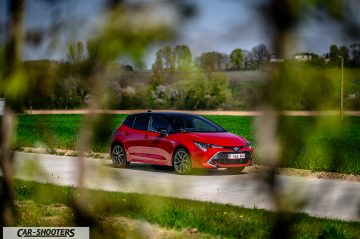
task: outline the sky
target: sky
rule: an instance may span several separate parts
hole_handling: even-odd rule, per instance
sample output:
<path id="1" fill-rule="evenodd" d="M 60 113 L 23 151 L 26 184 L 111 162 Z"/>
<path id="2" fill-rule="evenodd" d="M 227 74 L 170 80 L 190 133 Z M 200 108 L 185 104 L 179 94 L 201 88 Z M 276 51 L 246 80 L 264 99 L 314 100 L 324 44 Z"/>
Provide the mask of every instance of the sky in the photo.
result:
<path id="1" fill-rule="evenodd" d="M 187 0 L 196 6 L 197 14 L 178 29 L 180 35 L 175 41 L 162 44 L 149 49 L 145 60 L 147 67 L 150 67 L 158 48 L 166 45 L 187 44 L 195 57 L 206 51 L 216 51 L 230 54 L 233 49 L 238 48 L 249 50 L 262 42 L 270 47 L 270 34 L 257 10 L 258 3 L 267 0 Z M 42 0 L 25 0 L 25 29 L 33 29 L 52 26 L 62 21 L 67 25 L 56 37 L 44 42 L 40 45 L 26 45 L 23 54 L 24 59 L 46 59 L 65 60 L 68 44 L 79 40 L 83 42 L 97 34 L 97 30 L 103 18 L 102 13 L 103 0 L 63 0 L 46 2 Z M 309 19 L 302 22 L 294 32 L 297 41 L 293 48 L 293 53 L 300 52 L 314 52 L 321 55 L 327 53 L 331 44 L 348 45 L 352 42 L 340 32 L 338 24 L 327 20 L 313 20 Z M 6 17 L 6 0 L 0 0 L 0 23 L 4 24 Z M 360 12 L 360 7 L 355 0 L 347 0 L 352 3 L 350 11 L 355 12 Z M 142 0 L 148 2 L 162 0 Z M 130 1 L 141 1 L 139 0 L 126 0 Z"/>
<path id="2" fill-rule="evenodd" d="M 254 4 L 246 3 L 252 1 L 237 1 L 225 0 L 221 1 L 215 0 L 195 0 L 194 2 L 198 8 L 198 15 L 183 28 L 182 35 L 179 41 L 183 41 L 186 44 L 191 45 L 195 56 L 198 55 L 205 51 L 212 51 L 212 50 L 229 53 L 236 48 L 248 49 L 249 50 L 256 45 L 262 43 L 267 43 L 267 37 L 262 28 L 261 22 L 257 20 L 259 17 L 254 9 Z"/>

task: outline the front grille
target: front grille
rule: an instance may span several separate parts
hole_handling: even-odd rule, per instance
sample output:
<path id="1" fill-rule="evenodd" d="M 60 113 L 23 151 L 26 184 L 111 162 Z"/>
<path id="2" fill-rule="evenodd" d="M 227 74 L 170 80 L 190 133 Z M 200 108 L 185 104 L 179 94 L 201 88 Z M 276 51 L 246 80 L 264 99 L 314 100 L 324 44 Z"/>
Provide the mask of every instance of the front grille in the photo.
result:
<path id="1" fill-rule="evenodd" d="M 226 148 L 235 151 L 233 152 L 238 152 L 239 151 L 246 146 L 226 146 L 223 148 Z M 238 150 L 235 150 L 236 147 Z"/>
<path id="2" fill-rule="evenodd" d="M 245 158 L 241 159 L 228 159 L 228 155 L 233 153 L 226 152 L 222 152 L 217 154 L 212 158 L 212 162 L 224 165 L 242 164 L 245 164 L 249 162 L 250 159 L 251 161 L 251 153 L 247 151 L 238 153 L 245 153 Z"/>

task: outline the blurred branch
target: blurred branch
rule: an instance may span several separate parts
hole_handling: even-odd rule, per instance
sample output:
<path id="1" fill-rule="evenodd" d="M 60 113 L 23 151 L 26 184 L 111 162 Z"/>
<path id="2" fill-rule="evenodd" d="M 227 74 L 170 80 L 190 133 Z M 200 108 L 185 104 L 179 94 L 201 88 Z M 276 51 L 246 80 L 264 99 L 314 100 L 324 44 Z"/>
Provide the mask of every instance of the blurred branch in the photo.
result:
<path id="1" fill-rule="evenodd" d="M 95 110 L 105 108 L 113 103 L 107 93 L 107 87 L 109 84 L 109 78 L 107 74 L 107 69 L 110 63 L 114 61 L 120 56 L 128 56 L 136 62 L 141 61 L 148 47 L 153 44 L 171 39 L 175 36 L 175 24 L 173 20 L 169 22 L 159 18 L 158 11 L 163 10 L 160 14 L 165 14 L 164 11 L 169 11 L 170 16 L 175 18 L 178 17 L 170 1 L 160 5 L 156 3 L 142 3 L 136 6 L 131 6 L 120 3 L 123 1 L 111 1 L 107 6 L 107 12 L 105 21 L 100 36 L 91 40 L 90 48 L 95 47 L 95 54 L 89 54 L 89 59 L 87 59 L 89 93 L 93 96 L 88 107 L 90 113 L 84 118 L 79 138 L 79 154 L 77 179 L 78 181 L 78 188 L 73 197 L 73 205 L 75 213 L 75 220 L 78 225 L 96 226 L 98 223 L 96 216 L 86 203 L 86 196 L 83 189 L 85 185 L 84 179 L 86 174 L 85 160 L 86 154 L 89 150 L 92 143 L 97 137 L 96 133 L 102 133 L 95 129 L 103 127 L 111 127 L 111 125 L 104 125 L 103 115 L 95 114 Z M 178 18 L 181 20 L 182 16 Z"/>
<path id="2" fill-rule="evenodd" d="M 289 160 L 289 156 L 293 153 L 291 148 L 286 148 L 280 152 L 281 145 L 278 138 L 281 127 L 279 117 L 274 110 L 279 108 L 279 104 L 286 102 L 291 98 L 291 91 L 295 89 L 297 85 L 301 84 L 301 79 L 297 77 L 287 75 L 289 70 L 285 65 L 279 64 L 273 66 L 266 85 L 263 89 L 262 107 L 266 109 L 260 119 L 260 123 L 256 124 L 259 152 L 263 163 L 273 166 L 266 179 L 266 183 L 273 201 L 274 208 L 277 212 L 273 227 L 272 238 L 290 238 L 294 222 L 294 218 L 285 212 L 295 209 L 299 209 L 306 202 L 300 198 L 284 197 L 281 193 L 281 186 L 278 181 L 276 175 L 277 169 L 282 161 Z M 260 4 L 259 9 L 263 16 L 264 23 L 272 32 L 272 46 L 276 53 L 283 57 L 290 53 L 293 45 L 297 42 L 296 34 L 296 27 L 309 16 L 314 13 L 324 15 L 328 19 L 338 22 L 342 26 L 341 30 L 345 33 L 348 26 L 353 26 L 354 19 L 349 18 L 345 10 L 350 1 L 332 0 L 328 1 L 318 0 L 273 0 Z M 293 130 L 297 133 L 287 132 L 285 141 L 293 142 L 292 138 L 296 135 L 302 135 L 306 138 L 304 134 L 305 128 Z M 326 92 L 326 87 L 315 85 L 325 76 L 319 75 L 315 81 L 311 83 L 311 89 L 318 89 L 322 92 Z M 318 107 L 325 103 L 319 98 L 325 98 L 326 94 L 316 94 L 316 104 Z M 328 156 L 327 160 L 330 165 L 337 159 Z M 299 151 L 305 150 L 298 144 Z M 320 151 L 322 147 L 320 144 L 316 146 Z M 288 201 L 292 204 L 288 206 Z M 302 71 L 306 71 L 305 67 Z"/>
<path id="3" fill-rule="evenodd" d="M 13 154 L 11 151 L 11 145 L 14 133 L 14 123 L 15 119 L 13 111 L 16 106 L 17 97 L 22 93 L 21 89 L 13 82 L 21 81 L 22 79 L 18 72 L 20 68 L 20 60 L 22 45 L 22 25 L 24 0 L 12 0 L 8 2 L 9 10 L 9 22 L 8 31 L 9 33 L 8 40 L 5 46 L 4 59 L 2 61 L 4 65 L 4 72 L 0 84 L 2 87 L 0 94 L 4 96 L 6 101 L 5 111 L 2 121 L 0 164 L 3 177 L 2 182 L 1 202 L 0 206 L 1 226 L 11 225 L 14 219 L 15 210 L 12 178 L 13 176 L 13 169 L 12 165 L 13 159 Z"/>

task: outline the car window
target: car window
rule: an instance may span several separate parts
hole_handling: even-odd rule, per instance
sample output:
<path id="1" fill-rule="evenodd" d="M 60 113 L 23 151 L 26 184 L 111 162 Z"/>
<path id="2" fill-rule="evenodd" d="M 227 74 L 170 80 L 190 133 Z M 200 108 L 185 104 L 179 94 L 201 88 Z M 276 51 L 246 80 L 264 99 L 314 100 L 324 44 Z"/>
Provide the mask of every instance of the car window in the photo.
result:
<path id="1" fill-rule="evenodd" d="M 149 120 L 149 116 L 147 115 L 143 115 L 141 116 L 137 116 L 135 119 L 135 123 L 134 121 L 133 128 L 134 128 L 138 130 L 141 130 L 146 131 L 148 127 Z"/>
<path id="2" fill-rule="evenodd" d="M 216 128 L 202 120 L 197 118 L 194 118 L 192 124 L 193 122 L 193 128 L 194 126 L 195 130 L 200 131 L 205 131 L 209 132 L 218 131 Z"/>
<path id="3" fill-rule="evenodd" d="M 170 118 L 172 125 L 176 131 L 181 132 L 187 131 L 188 132 L 226 132 L 224 129 L 213 122 L 203 117 L 195 115 L 181 115 L 179 116 L 174 116 Z"/>
<path id="4" fill-rule="evenodd" d="M 191 122 L 188 117 L 173 117 L 172 119 L 173 125 L 175 128 L 175 129 L 179 130 L 181 129 L 192 128 L 193 126 Z"/>
<path id="5" fill-rule="evenodd" d="M 152 117 L 152 122 L 150 127 L 150 131 L 156 131 L 160 128 L 165 128 L 167 131 L 168 133 L 170 130 L 170 125 L 168 121 L 164 118 L 160 116 L 156 116 L 156 115 Z"/>
<path id="6" fill-rule="evenodd" d="M 127 126 L 132 128 L 134 123 L 135 117 L 133 116 L 128 116 L 125 120 L 123 124 Z"/>

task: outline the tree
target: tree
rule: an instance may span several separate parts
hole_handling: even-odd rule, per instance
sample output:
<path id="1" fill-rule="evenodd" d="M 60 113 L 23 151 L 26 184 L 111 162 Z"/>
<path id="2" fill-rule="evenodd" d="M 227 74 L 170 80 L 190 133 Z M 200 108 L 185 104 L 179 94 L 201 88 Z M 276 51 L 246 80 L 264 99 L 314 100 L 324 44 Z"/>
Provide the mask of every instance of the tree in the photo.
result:
<path id="1" fill-rule="evenodd" d="M 85 58 L 84 51 L 84 47 L 82 42 L 79 41 L 69 46 L 68 53 L 68 58 L 71 63 L 78 63 L 84 60 Z"/>
<path id="2" fill-rule="evenodd" d="M 243 51 L 244 61 L 244 65 L 245 69 L 249 70 L 253 70 L 257 67 L 256 66 L 254 58 L 254 55 L 249 51 L 245 50 Z"/>
<path id="3" fill-rule="evenodd" d="M 176 58 L 177 70 L 181 70 L 188 69 L 190 66 L 191 68 L 192 60 L 192 55 L 191 51 L 187 45 L 177 45 L 174 50 Z"/>
<path id="4" fill-rule="evenodd" d="M 99 57 L 99 44 L 96 40 L 90 39 L 89 39 L 86 44 L 87 54 L 88 60 L 92 61 L 96 60 L 97 57 Z"/>
<path id="5" fill-rule="evenodd" d="M 155 62 L 152 67 L 154 73 L 155 72 L 164 72 L 162 73 L 168 72 L 172 73 L 175 72 L 176 68 L 176 59 L 175 52 L 168 46 L 164 48 L 158 50 L 156 54 Z"/>
<path id="6" fill-rule="evenodd" d="M 164 50 L 164 54 L 165 62 L 164 60 L 165 71 L 167 72 L 174 73 L 176 70 L 176 58 L 175 53 L 171 47 L 167 46 Z"/>
<path id="7" fill-rule="evenodd" d="M 349 47 L 343 46 L 342 45 L 339 49 L 339 55 L 343 57 L 344 61 L 344 64 L 347 65 L 348 65 L 350 57 L 350 52 L 348 48 Z"/>
<path id="8" fill-rule="evenodd" d="M 316 67 L 324 67 L 325 65 L 325 59 L 314 53 L 309 53 L 311 57 L 311 59 L 309 63 L 311 66 Z"/>
<path id="9" fill-rule="evenodd" d="M 184 93 L 183 100 L 183 108 L 191 110 L 204 109 L 215 109 L 225 104 L 228 97 L 230 93 L 229 88 L 229 80 L 227 75 L 219 72 L 211 73 L 198 72 L 197 74 L 193 76 L 193 79 L 186 79 L 184 83 L 181 87 Z"/>
<path id="10" fill-rule="evenodd" d="M 162 51 L 161 49 L 156 52 L 155 61 L 153 65 L 152 66 L 153 73 L 157 73 L 164 72 L 164 65 L 163 60 Z"/>
<path id="11" fill-rule="evenodd" d="M 161 49 L 157 51 L 154 64 L 152 65 L 152 69 L 153 73 L 150 79 L 150 82 L 149 82 L 152 86 L 154 88 L 164 82 L 164 74 L 165 70 L 163 60 L 163 50 Z"/>
<path id="12" fill-rule="evenodd" d="M 228 66 L 229 59 L 228 55 L 224 53 L 214 52 L 206 52 L 201 55 L 199 61 L 200 59 L 200 67 L 207 71 L 222 71 L 227 69 L 227 64 Z"/>
<path id="13" fill-rule="evenodd" d="M 329 52 L 330 60 L 330 64 L 334 66 L 339 66 L 341 64 L 340 53 L 338 47 L 335 45 L 331 45 L 330 48 L 330 54 Z"/>
<path id="14" fill-rule="evenodd" d="M 268 49 L 265 44 L 260 44 L 256 46 L 251 50 L 256 66 L 256 68 L 258 68 L 265 62 L 269 60 L 269 58 L 270 54 Z"/>
<path id="15" fill-rule="evenodd" d="M 352 66 L 359 67 L 360 65 L 360 43 L 354 43 L 349 47 L 351 48 L 351 52 L 352 58 L 351 60 Z"/>
<path id="16" fill-rule="evenodd" d="M 231 62 L 235 69 L 239 70 L 243 64 L 244 63 L 244 59 L 243 52 L 240 48 L 236 48 L 238 49 L 235 49 L 231 52 L 230 57 L 230 62 Z"/>

